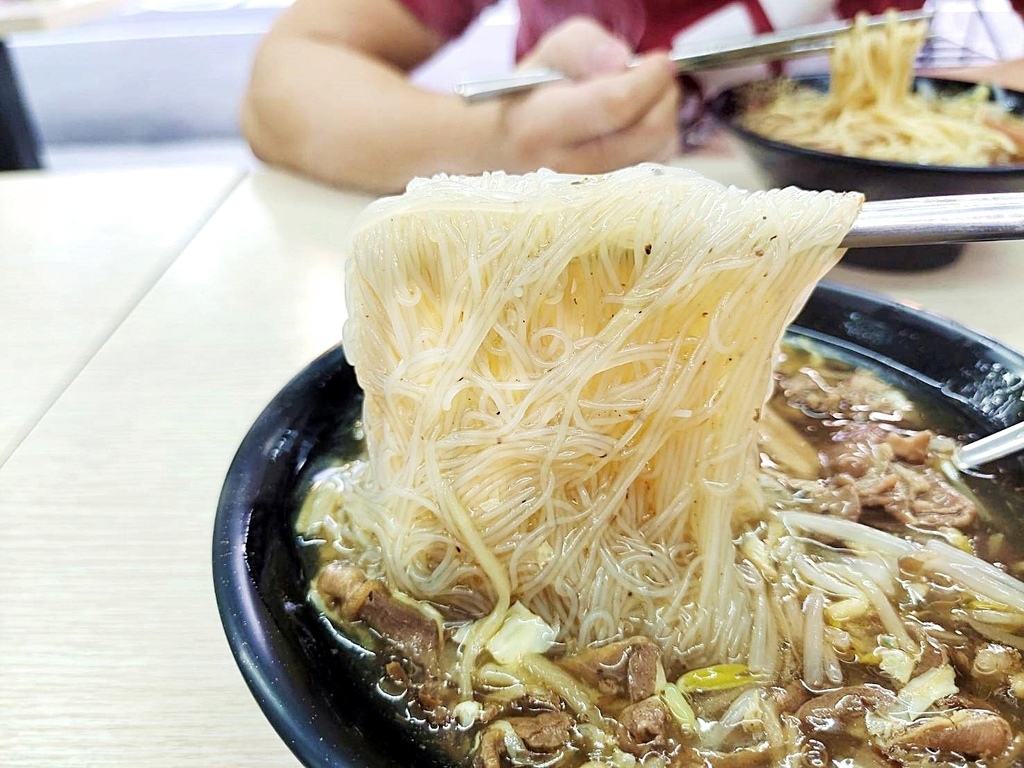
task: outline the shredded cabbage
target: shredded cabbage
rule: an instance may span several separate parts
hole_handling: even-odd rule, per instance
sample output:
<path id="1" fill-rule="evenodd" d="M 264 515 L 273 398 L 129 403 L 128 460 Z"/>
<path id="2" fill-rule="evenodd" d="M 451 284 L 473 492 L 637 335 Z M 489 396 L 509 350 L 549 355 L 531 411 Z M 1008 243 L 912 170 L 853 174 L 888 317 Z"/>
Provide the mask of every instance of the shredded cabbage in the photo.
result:
<path id="1" fill-rule="evenodd" d="M 523 657 L 530 654 L 543 654 L 555 643 L 556 632 L 538 616 L 532 613 L 520 603 L 517 602 L 510 607 L 501 628 L 487 641 L 486 648 L 499 664 L 512 664 L 517 662 Z"/>

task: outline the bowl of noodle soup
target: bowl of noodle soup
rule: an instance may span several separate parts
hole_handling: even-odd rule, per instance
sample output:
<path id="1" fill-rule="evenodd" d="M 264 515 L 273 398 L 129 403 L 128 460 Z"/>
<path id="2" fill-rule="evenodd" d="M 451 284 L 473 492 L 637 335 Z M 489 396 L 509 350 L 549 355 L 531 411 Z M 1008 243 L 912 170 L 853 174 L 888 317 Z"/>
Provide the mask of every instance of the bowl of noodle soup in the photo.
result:
<path id="1" fill-rule="evenodd" d="M 1008 164 L 973 166 L 933 164 L 876 159 L 839 154 L 770 138 L 746 126 L 739 118 L 772 97 L 778 85 L 774 80 L 733 87 L 720 93 L 711 101 L 710 108 L 758 168 L 768 186 L 794 185 L 808 189 L 848 189 L 863 192 L 869 201 L 945 195 L 1024 191 L 1024 163 L 1017 161 Z M 896 248 L 862 249 L 849 252 L 843 262 L 879 269 L 908 270 L 937 268 L 953 262 L 962 250 L 963 245 L 933 245 Z M 920 77 L 915 79 L 915 88 L 939 98 L 957 98 L 975 92 L 976 85 L 957 81 Z M 990 100 L 1001 105 L 1008 114 L 1024 116 L 1024 94 L 994 87 L 987 93 Z M 828 75 L 812 75 L 794 79 L 800 86 L 823 92 L 828 89 Z"/>
<path id="2" fill-rule="evenodd" d="M 941 195 L 1024 191 L 1024 94 L 1000 88 L 932 77 L 914 77 L 914 60 L 924 40 L 924 25 L 892 22 L 873 30 L 855 25 L 851 33 L 836 40 L 829 74 L 767 80 L 739 85 L 717 94 L 709 108 L 759 168 L 769 186 L 795 185 L 803 188 L 858 190 L 870 201 Z M 908 270 L 937 267 L 952 262 L 963 248 L 957 244 L 886 249 L 863 249 L 846 255 L 847 262 L 881 269 Z"/>
<path id="3" fill-rule="evenodd" d="M 586 179 L 539 179 L 554 191 L 532 208 L 499 178 L 494 198 L 467 182 L 446 209 L 458 226 L 433 216 L 429 194 L 382 209 L 349 269 L 348 304 L 357 328 L 300 373 L 272 400 L 242 441 L 222 488 L 213 537 L 214 582 L 222 623 L 243 676 L 270 722 L 301 761 L 309 766 L 624 765 L 679 765 L 692 758 L 714 765 L 779 763 L 773 740 L 788 741 L 785 716 L 778 731 L 757 730 L 759 707 L 790 707 L 757 686 L 766 679 L 801 679 L 824 691 L 844 691 L 833 675 L 880 662 L 916 699 L 892 699 L 892 706 L 921 707 L 922 728 L 937 701 L 952 698 L 948 657 L 931 666 L 904 646 L 924 647 L 932 614 L 904 602 L 914 637 L 886 612 L 877 647 L 852 651 L 857 616 L 889 604 L 863 605 L 839 566 L 855 563 L 875 593 L 885 594 L 885 547 L 894 548 L 908 596 L 924 598 L 912 576 L 935 571 L 935 590 L 982 628 L 969 647 L 972 657 L 993 656 L 984 633 L 1017 639 L 1018 631 L 991 629 L 1004 609 L 983 583 L 972 597 L 955 598 L 958 579 L 981 574 L 1005 594 L 1024 587 L 1011 576 L 972 557 L 950 577 L 940 556 L 964 546 L 986 551 L 1019 575 L 1018 536 L 1024 463 L 1010 459 L 956 484 L 984 501 L 985 531 L 969 541 L 943 516 L 960 496 L 934 472 L 928 476 L 944 490 L 939 517 L 912 521 L 901 539 L 888 519 L 868 538 L 881 546 L 878 563 L 845 537 L 868 528 L 836 515 L 783 511 L 791 536 L 736 513 L 741 539 L 706 536 L 718 518 L 698 519 L 663 492 L 690 469 L 685 452 L 641 454 L 644 435 L 663 435 L 658 416 L 693 425 L 700 440 L 725 440 L 698 457 L 711 514 L 756 490 L 731 486 L 734 442 L 750 431 L 749 405 L 766 401 L 758 371 L 766 364 L 778 398 L 839 372 L 870 392 L 848 420 L 833 418 L 827 429 L 881 428 L 884 454 L 921 448 L 903 429 L 913 412 L 920 428 L 967 440 L 1024 418 L 1024 357 L 954 323 L 869 294 L 798 277 L 806 266 L 825 271 L 859 201 L 848 196 L 738 192 L 655 167 L 619 175 L 614 197 L 639 216 L 605 212 L 586 195 L 577 210 L 549 210 L 593 183 Z M 614 518 L 596 525 L 601 496 L 567 522 L 560 552 L 479 543 L 495 529 L 455 517 L 452 487 L 466 499 L 486 491 L 480 514 L 492 512 L 491 498 L 515 502 L 498 520 L 507 527 L 521 500 L 542 495 L 528 483 L 541 427 L 527 419 L 505 436 L 492 405 L 501 385 L 550 421 L 552 440 L 567 437 L 542 397 L 563 403 L 584 358 L 593 352 L 588 382 L 574 397 L 573 431 L 585 422 L 599 427 L 582 445 L 566 442 L 547 459 L 569 463 L 560 476 L 573 478 L 581 460 L 610 489 L 635 461 L 637 483 L 613 500 Z M 804 667 L 789 670 L 788 628 L 749 621 L 777 614 L 751 564 L 771 569 L 798 561 L 805 604 L 793 603 Z M 669 582 L 674 568 L 712 567 L 678 589 L 698 602 L 671 606 L 696 620 L 663 622 L 662 595 L 640 598 L 644 585 L 629 578 L 650 572 L 657 537 L 693 542 L 658 564 Z M 950 703 L 969 728 L 997 723 L 996 747 L 972 746 L 976 755 L 1021 758 L 1018 705 L 1000 701 L 999 711 Z M 769 477 L 802 461 L 787 426 L 762 417 L 762 467 Z M 679 242 L 714 218 L 717 236 L 696 247 L 695 274 L 676 277 L 674 240 L 655 237 L 678 214 L 685 220 Z M 849 748 L 846 735 L 823 728 L 811 695 L 795 712 L 814 738 L 798 737 L 806 760 Z M 706 376 L 696 350 L 725 372 L 756 363 L 746 380 L 759 386 L 719 388 L 705 405 L 726 404 L 710 422 L 698 412 Z M 531 239 L 557 251 L 561 231 L 577 254 L 579 237 L 588 240 L 595 269 L 585 281 L 576 256 L 560 272 L 521 244 Z M 642 622 L 665 633 L 700 631 L 699 642 L 665 650 L 664 668 L 650 639 L 617 636 L 614 621 Z M 437 419 L 467 416 L 460 438 L 416 438 L 397 451 L 390 444 L 435 406 Z M 649 190 L 666 187 L 716 198 L 712 209 L 650 204 Z M 631 493 L 648 494 L 643 504 L 673 513 L 662 520 L 645 519 L 651 547 L 630 528 Z M 616 620 L 614 603 L 580 618 L 581 607 L 617 568 L 627 583 L 603 585 L 628 607 Z M 659 383 L 663 366 L 692 381 L 695 406 L 669 400 Z M 609 363 L 610 338 L 590 349 L 569 335 L 591 322 L 617 332 L 617 364 Z M 413 471 L 409 484 L 362 485 L 367 455 L 384 461 L 372 472 Z M 480 303 L 461 309 L 432 303 L 439 284 L 464 287 Z M 587 558 L 571 561 L 574 539 L 588 537 L 599 554 L 608 534 L 613 547 L 593 573 Z M 513 370 L 498 363 L 515 357 L 515 328 L 529 316 L 543 319 Z M 798 399 L 790 418 L 816 411 L 811 431 L 823 429 L 825 412 L 849 406 Z M 515 574 L 520 601 L 511 604 L 466 561 L 475 558 L 494 583 Z M 878 679 L 846 678 L 857 701 L 884 695 Z M 666 742 L 636 741 L 655 713 L 668 718 Z M 395 492 L 380 507 L 352 495 L 347 513 L 333 506 L 337 494 Z M 452 362 L 464 343 L 488 360 L 486 372 Z M 477 243 L 515 260 L 517 270 L 494 258 L 490 274 L 478 266 Z M 520 530 L 496 531 L 502 542 L 528 536 L 550 521 L 530 515 Z M 712 547 L 742 551 L 740 568 L 708 564 Z M 547 565 L 557 576 L 528 599 L 523 584 Z M 522 215 L 526 226 L 472 228 L 473 220 Z M 879 736 L 900 756 L 908 735 L 928 739 L 912 728 Z M 431 366 L 448 384 L 409 398 Z M 781 357 L 768 321 L 785 328 L 790 306 L 802 309 L 787 329 Z M 437 260 L 409 243 L 435 248 L 446 235 L 460 245 Z M 814 503 L 846 509 L 842 482 Z M 523 270 L 550 288 L 537 293 L 515 286 Z M 763 559 L 780 535 L 789 542 L 773 567 Z M 530 375 L 561 384 L 546 393 L 523 384 Z M 799 245 L 812 207 L 810 233 L 832 245 Z M 754 286 L 740 291 L 727 275 L 745 269 Z M 592 442 L 602 433 L 624 440 L 616 452 Z M 735 590 L 743 612 L 721 604 L 726 586 Z M 647 277 L 687 293 L 682 306 Z M 750 222 L 737 228 L 728 207 L 737 201 Z M 447 666 L 443 686 L 429 674 L 439 655 Z M 790 247 L 807 247 L 807 265 L 786 258 Z M 704 527 L 662 532 L 687 516 Z M 492 317 L 494 288 L 510 312 Z M 527 441 L 511 466 L 504 458 L 517 440 Z M 744 258 L 719 244 L 748 242 Z M 443 626 L 447 658 L 429 628 Z M 440 357 L 435 325 L 449 331 Z M 641 350 L 666 364 L 648 370 Z M 451 506 L 446 510 L 423 498 L 435 493 Z M 473 633 L 487 631 L 485 643 L 473 650 Z M 607 257 L 628 242 L 630 258 Z M 404 555 L 393 567 L 372 558 Z M 836 518 L 826 529 L 815 528 L 818 517 Z M 817 492 L 800 480 L 798 498 Z M 422 323 L 400 319 L 415 308 Z M 362 312 L 382 300 L 387 312 Z M 555 511 L 569 502 L 547 495 Z M 650 474 L 666 458 L 666 473 Z"/>

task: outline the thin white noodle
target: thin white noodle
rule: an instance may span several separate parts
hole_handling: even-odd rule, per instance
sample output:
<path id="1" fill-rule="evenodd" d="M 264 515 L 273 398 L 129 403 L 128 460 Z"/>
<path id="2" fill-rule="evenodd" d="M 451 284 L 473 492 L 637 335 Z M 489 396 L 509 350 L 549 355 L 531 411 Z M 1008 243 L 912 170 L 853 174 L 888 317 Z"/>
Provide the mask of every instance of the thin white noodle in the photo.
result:
<path id="1" fill-rule="evenodd" d="M 768 395 L 773 354 L 783 331 L 815 283 L 842 254 L 836 248 L 858 212 L 860 196 L 786 189 L 751 193 L 722 186 L 685 171 L 643 165 L 601 177 L 571 177 L 550 173 L 417 180 L 403 196 L 377 202 L 356 227 L 347 269 L 346 351 L 363 387 L 368 466 L 346 490 L 339 536 L 348 550 L 373 544 L 377 575 L 405 594 L 490 615 L 464 642 L 459 681 L 465 696 L 477 655 L 516 599 L 554 626 L 570 649 L 630 633 L 645 633 L 663 643 L 668 661 L 690 664 L 748 661 L 756 637 L 755 667 L 776 670 L 779 629 L 763 583 L 752 583 L 743 572 L 734 539 L 765 507 L 757 484 L 756 415 Z"/>

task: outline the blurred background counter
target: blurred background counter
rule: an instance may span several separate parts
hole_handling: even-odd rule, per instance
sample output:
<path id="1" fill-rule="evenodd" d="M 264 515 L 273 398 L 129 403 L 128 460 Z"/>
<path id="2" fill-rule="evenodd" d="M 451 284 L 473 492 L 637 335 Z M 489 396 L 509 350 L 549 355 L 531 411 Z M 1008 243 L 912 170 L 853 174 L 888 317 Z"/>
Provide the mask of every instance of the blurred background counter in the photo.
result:
<path id="1" fill-rule="evenodd" d="M 16 33 L 37 32 L 75 25 L 123 4 L 125 0 L 4 0 L 0 5 L 0 170 L 36 169 L 41 165 L 39 144 L 35 122 L 27 105 L 25 94 L 5 43 L 5 38 Z"/>
<path id="2" fill-rule="evenodd" d="M 227 163 L 245 168 L 256 167 L 237 125 L 240 104 L 258 42 L 291 0 L 0 0 L 0 41 L 5 37 L 11 64 L 29 119 L 37 132 L 39 159 L 45 167 L 60 170 L 172 165 L 183 163 Z M 455 81 L 477 75 L 499 74 L 511 66 L 517 13 L 511 0 L 503 0 L 483 14 L 464 39 L 456 42 L 416 74 L 416 80 L 427 87 L 450 88 Z M 81 11 L 95 12 L 88 19 Z"/>

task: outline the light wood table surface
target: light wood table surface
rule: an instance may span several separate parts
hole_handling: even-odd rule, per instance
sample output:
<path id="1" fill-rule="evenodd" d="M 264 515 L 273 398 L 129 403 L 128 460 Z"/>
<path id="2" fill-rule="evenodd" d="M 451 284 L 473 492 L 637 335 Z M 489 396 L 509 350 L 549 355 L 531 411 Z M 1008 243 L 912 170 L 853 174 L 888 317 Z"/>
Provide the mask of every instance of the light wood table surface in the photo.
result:
<path id="1" fill-rule="evenodd" d="M 53 175 L 42 172 L 0 174 L 0 361 L 0 464 L 207 220 L 242 176 L 242 171 L 224 167 L 144 170 Z"/>
<path id="2" fill-rule="evenodd" d="M 276 175 L 255 175 L 239 187 L 113 333 L 0 470 L 0 664 L 0 765 L 248 766 L 294 764 L 289 752 L 264 720 L 236 669 L 219 624 L 211 581 L 212 522 L 221 482 L 239 441 L 266 402 L 306 362 L 337 340 L 344 322 L 339 251 L 347 222 L 366 199 L 328 191 Z"/>
<path id="3" fill-rule="evenodd" d="M 0 468 L 0 762 L 5 766 L 288 766 L 296 763 L 250 697 L 224 639 L 214 602 L 211 574 L 212 521 L 224 473 L 242 437 L 265 404 L 292 375 L 340 338 L 344 317 L 341 250 L 349 223 L 369 198 L 330 190 L 271 171 L 249 174 L 108 335 Z M 923 304 L 1024 349 L 1024 243 L 972 247 L 957 266 L 907 277 L 839 268 L 832 277 Z M 750 168 L 728 156 L 687 159 L 701 172 L 728 182 L 750 184 Z M 0 245 L 17 228 L 16 219 L 0 217 Z M 45 252 L 23 257 L 38 260 L 45 274 Z"/>

